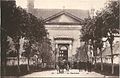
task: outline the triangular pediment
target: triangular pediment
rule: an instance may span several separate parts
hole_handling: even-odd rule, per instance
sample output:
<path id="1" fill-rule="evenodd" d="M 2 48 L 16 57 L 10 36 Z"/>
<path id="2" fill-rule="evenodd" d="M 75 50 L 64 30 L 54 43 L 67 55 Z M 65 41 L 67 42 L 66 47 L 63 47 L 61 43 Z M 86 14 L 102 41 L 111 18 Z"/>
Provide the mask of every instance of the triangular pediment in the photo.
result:
<path id="1" fill-rule="evenodd" d="M 50 23 L 50 22 L 53 23 L 51 22 L 56 22 L 59 23 L 57 22 L 61 23 L 60 22 L 73 23 L 78 23 L 80 22 L 70 17 L 65 14 L 63 14 L 61 15 L 49 20 L 50 21 L 46 21 Z"/>
<path id="2" fill-rule="evenodd" d="M 62 12 L 58 13 L 50 17 L 45 20 L 47 24 L 48 23 L 79 23 L 77 24 L 81 23 L 82 20 L 69 13 L 65 12 Z"/>

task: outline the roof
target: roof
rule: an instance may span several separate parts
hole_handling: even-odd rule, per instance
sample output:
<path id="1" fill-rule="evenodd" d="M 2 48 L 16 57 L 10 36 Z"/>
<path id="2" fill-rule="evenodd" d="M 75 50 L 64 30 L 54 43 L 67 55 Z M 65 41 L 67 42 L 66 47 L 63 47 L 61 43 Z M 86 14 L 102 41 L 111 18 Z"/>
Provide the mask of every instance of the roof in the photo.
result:
<path id="1" fill-rule="evenodd" d="M 117 43 L 113 45 L 113 54 L 115 55 L 119 55 L 120 53 L 120 42 L 117 42 Z M 111 55 L 111 51 L 110 47 L 106 47 L 103 52 L 102 55 L 104 56 L 108 55 L 109 57 Z"/>
<path id="2" fill-rule="evenodd" d="M 4 1 L 16 1 L 14 0 L 1 0 Z"/>
<path id="3" fill-rule="evenodd" d="M 33 13 L 36 17 L 45 19 L 54 15 L 63 11 L 63 9 L 34 9 L 34 13 Z M 89 11 L 87 10 L 73 9 L 64 9 L 65 12 L 69 13 L 74 16 L 78 18 L 83 20 L 85 18 L 89 17 Z"/>
<path id="4" fill-rule="evenodd" d="M 63 11 L 60 12 L 49 17 L 44 20 L 47 21 L 48 21 L 53 19 L 57 17 L 57 18 L 62 15 L 68 16 L 75 20 L 81 22 L 79 21 L 83 20 L 75 16 L 70 13 L 67 12 L 63 10 Z M 58 20 L 57 19 L 57 21 L 58 21 Z M 65 21 L 65 20 L 64 19 L 64 21 Z M 72 19 L 72 21 L 73 21 L 73 20 Z M 60 21 L 59 20 L 59 22 L 60 22 Z M 74 22 L 75 22 L 75 21 L 74 20 Z"/>

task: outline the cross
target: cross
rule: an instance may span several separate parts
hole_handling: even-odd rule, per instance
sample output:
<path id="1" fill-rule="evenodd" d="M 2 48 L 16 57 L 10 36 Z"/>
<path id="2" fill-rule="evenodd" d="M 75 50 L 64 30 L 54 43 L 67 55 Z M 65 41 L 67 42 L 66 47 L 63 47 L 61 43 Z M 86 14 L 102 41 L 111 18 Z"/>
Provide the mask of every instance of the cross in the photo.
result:
<path id="1" fill-rule="evenodd" d="M 62 7 L 64 11 L 65 7 L 65 6 Z"/>

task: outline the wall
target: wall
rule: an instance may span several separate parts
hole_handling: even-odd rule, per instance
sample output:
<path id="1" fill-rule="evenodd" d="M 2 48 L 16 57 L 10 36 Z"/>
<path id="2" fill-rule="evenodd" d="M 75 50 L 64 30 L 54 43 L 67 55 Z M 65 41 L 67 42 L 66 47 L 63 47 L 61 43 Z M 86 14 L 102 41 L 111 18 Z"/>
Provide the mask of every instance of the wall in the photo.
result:
<path id="1" fill-rule="evenodd" d="M 48 30 L 49 36 L 49 37 L 51 40 L 53 48 L 55 47 L 54 38 L 56 37 L 60 37 L 58 36 L 64 37 L 73 38 L 72 50 L 71 54 L 72 52 L 71 56 L 72 55 L 76 54 L 76 50 L 80 45 L 80 38 L 81 32 L 80 34 L 81 25 L 45 25 L 46 29 Z"/>

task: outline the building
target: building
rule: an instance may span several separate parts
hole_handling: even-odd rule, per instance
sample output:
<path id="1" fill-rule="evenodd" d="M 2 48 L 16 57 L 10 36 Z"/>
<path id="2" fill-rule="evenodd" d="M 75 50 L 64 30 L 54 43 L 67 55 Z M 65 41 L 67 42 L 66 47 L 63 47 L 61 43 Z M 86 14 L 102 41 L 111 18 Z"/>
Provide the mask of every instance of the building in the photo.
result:
<path id="1" fill-rule="evenodd" d="M 31 13 L 36 16 L 36 17 L 41 19 L 42 18 L 45 22 L 45 27 L 47 30 L 49 34 L 49 37 L 51 40 L 53 51 L 56 51 L 55 56 L 57 57 L 56 60 L 57 62 L 59 57 L 60 57 L 70 61 L 72 61 L 74 56 L 76 53 L 77 48 L 80 47 L 81 43 L 80 41 L 80 37 L 81 33 L 80 30 L 82 26 L 82 23 L 84 18 L 88 18 L 89 16 L 89 11 L 87 10 L 68 9 L 35 9 L 34 6 L 34 1 L 32 0 L 28 0 L 28 7 L 27 11 Z"/>
<path id="2" fill-rule="evenodd" d="M 120 36 L 118 35 L 119 36 L 115 37 L 113 44 L 113 63 L 115 64 L 119 64 L 120 60 L 119 62 L 120 52 Z M 108 41 L 106 41 L 105 43 L 104 41 L 104 46 L 102 52 L 103 63 L 111 63 L 111 58 L 112 54 L 111 56 L 111 50 L 110 45 Z M 98 54 L 98 57 L 97 62 L 101 62 L 100 54 Z"/>

